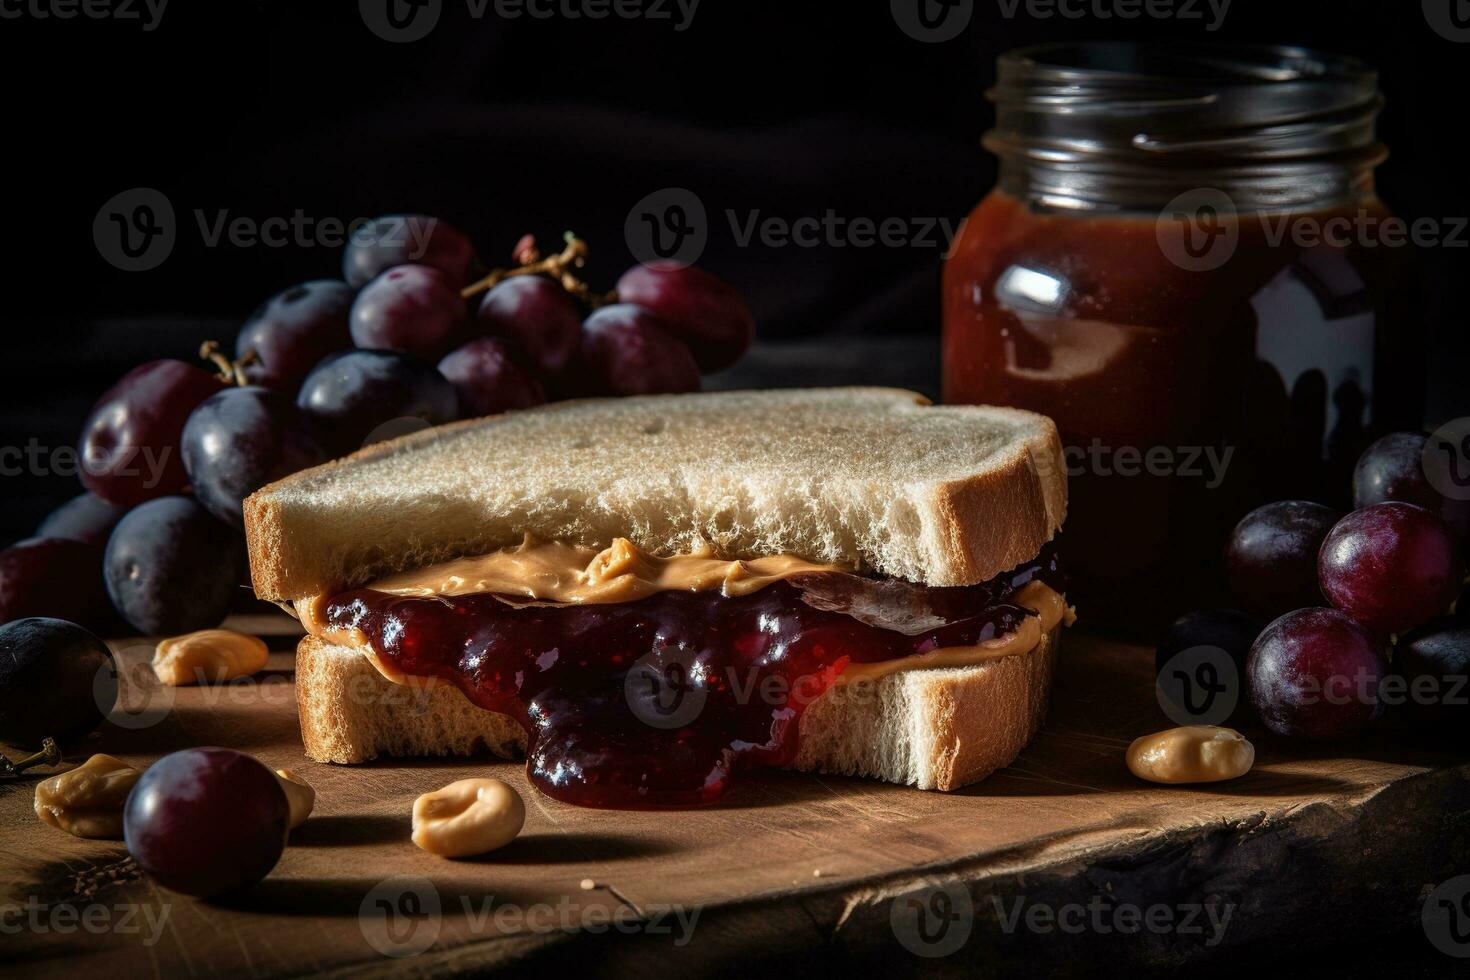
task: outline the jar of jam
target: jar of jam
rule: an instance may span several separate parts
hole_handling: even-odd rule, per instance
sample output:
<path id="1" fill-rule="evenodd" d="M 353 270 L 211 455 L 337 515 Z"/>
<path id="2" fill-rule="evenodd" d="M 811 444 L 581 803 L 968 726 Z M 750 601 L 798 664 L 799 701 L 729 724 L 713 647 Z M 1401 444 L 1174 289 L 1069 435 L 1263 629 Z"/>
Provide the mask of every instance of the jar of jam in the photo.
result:
<path id="1" fill-rule="evenodd" d="M 1421 425 L 1424 362 L 1412 308 L 1405 238 L 1375 194 L 1374 169 L 1387 156 L 1374 131 L 1381 104 L 1375 73 L 1355 60 L 1284 47 L 1187 48 L 1105 43 L 1027 49 L 1001 57 L 996 88 L 997 124 L 983 142 L 1001 161 L 998 187 L 970 214 L 951 251 L 943 277 L 945 400 L 1018 406 L 1052 416 L 1067 447 L 1071 494 L 1064 542 L 1079 610 L 1092 622 L 1148 631 L 1191 607 L 1224 601 L 1220 555 L 1231 528 L 1252 506 L 1294 497 L 1345 506 L 1355 457 L 1379 432 Z"/>

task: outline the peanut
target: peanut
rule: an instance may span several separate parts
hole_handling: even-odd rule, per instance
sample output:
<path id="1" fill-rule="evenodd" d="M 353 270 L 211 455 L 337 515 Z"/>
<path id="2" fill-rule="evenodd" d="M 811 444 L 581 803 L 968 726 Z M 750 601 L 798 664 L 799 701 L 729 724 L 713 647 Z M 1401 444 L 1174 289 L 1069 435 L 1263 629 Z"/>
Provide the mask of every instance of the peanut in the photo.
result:
<path id="1" fill-rule="evenodd" d="M 121 839 L 123 835 L 123 810 L 127 797 L 140 776 L 139 770 L 111 756 L 97 753 L 79 767 L 40 782 L 36 787 L 34 809 L 42 821 L 76 836 L 91 839 Z"/>
<path id="2" fill-rule="evenodd" d="M 268 658 L 267 644 L 257 637 L 225 629 L 209 629 L 162 640 L 157 646 L 152 666 L 161 683 L 170 686 L 188 686 L 206 683 L 219 683 L 254 674 L 264 667 Z"/>
<path id="3" fill-rule="evenodd" d="M 1135 776 L 1148 781 L 1167 784 L 1208 783 L 1236 778 L 1250 771 L 1254 761 L 1254 747 L 1243 735 L 1231 729 L 1213 726 L 1185 726 L 1138 738 L 1128 748 L 1126 758 L 1128 768 Z"/>
<path id="4" fill-rule="evenodd" d="M 314 808 L 315 794 L 314 789 L 290 769 L 279 769 L 275 771 L 287 798 L 289 809 L 288 827 L 292 830 L 305 822 Z"/>
<path id="5" fill-rule="evenodd" d="M 457 781 L 437 791 L 418 796 L 413 808 L 413 843 L 428 852 L 445 857 L 464 857 L 485 853 L 501 847 L 513 840 L 523 827 L 525 816 L 524 803 L 515 789 L 501 780 L 488 778 L 470 778 Z"/>

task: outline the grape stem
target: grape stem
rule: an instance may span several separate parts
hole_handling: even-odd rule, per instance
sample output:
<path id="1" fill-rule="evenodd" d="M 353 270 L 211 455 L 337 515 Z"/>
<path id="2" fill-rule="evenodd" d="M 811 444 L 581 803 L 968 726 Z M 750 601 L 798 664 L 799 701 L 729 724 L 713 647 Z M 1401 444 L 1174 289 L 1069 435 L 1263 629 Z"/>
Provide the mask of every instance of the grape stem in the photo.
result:
<path id="1" fill-rule="evenodd" d="M 542 258 L 533 236 L 523 236 L 516 246 L 512 259 L 520 264 L 514 267 L 493 269 L 486 276 L 462 289 L 462 298 L 470 299 L 511 277 L 529 275 L 543 275 L 557 282 L 570 294 L 594 309 L 617 301 L 616 291 L 603 294 L 596 293 L 571 270 L 584 267 L 589 250 L 586 242 L 569 231 L 564 234 L 565 246 L 559 254 Z"/>
<path id="2" fill-rule="evenodd" d="M 244 372 L 244 368 L 256 363 L 259 359 L 254 349 L 249 350 L 236 361 L 232 361 L 222 352 L 220 343 L 211 339 L 200 346 L 199 357 L 210 362 L 217 368 L 217 377 L 225 383 L 243 387 L 249 384 Z"/>

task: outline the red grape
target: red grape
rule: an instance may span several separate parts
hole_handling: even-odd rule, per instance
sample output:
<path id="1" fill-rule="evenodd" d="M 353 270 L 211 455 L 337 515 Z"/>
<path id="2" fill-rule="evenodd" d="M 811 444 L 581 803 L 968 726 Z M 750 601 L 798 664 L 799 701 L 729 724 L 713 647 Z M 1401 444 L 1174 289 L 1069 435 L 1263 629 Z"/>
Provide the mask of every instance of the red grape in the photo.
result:
<path id="1" fill-rule="evenodd" d="M 160 360 L 144 364 L 128 373 L 98 400 L 84 426 L 81 439 L 83 458 L 81 481 L 92 492 L 113 503 L 130 505 L 185 489 L 188 479 L 178 447 L 187 416 L 206 398 L 225 387 L 220 379 L 196 366 L 177 360 Z"/>
<path id="2" fill-rule="evenodd" d="M 1455 528 L 1463 541 L 1470 540 L 1470 500 L 1457 500 L 1446 498 L 1428 480 L 1424 464 L 1424 455 L 1428 437 L 1421 433 L 1394 433 L 1381 438 L 1369 446 L 1357 462 L 1354 474 L 1354 502 L 1357 509 L 1395 500 L 1421 506 L 1441 516 Z"/>
<path id="3" fill-rule="evenodd" d="M 105 630 L 115 622 L 103 583 L 103 551 L 96 545 L 60 538 L 37 538 L 20 542 L 0 552 L 0 622 L 30 617 L 48 617 L 76 622 L 95 630 Z"/>
<path id="4" fill-rule="evenodd" d="M 244 359 L 253 354 L 243 371 L 248 382 L 293 393 L 310 370 L 327 355 L 352 346 L 349 328 L 349 315 L 357 292 L 354 288 L 338 280 L 315 280 L 291 287 L 270 298 L 255 311 L 241 329 L 236 341 L 236 359 Z"/>
<path id="5" fill-rule="evenodd" d="M 286 394 L 257 386 L 227 388 L 205 400 L 190 416 L 182 435 L 182 453 L 196 498 L 215 517 L 243 529 L 242 503 L 245 497 L 269 483 L 306 468 L 325 462 L 326 454 L 311 435 L 306 416 Z"/>
<path id="6" fill-rule="evenodd" d="M 1446 522 L 1422 507 L 1398 502 L 1378 504 L 1346 515 L 1329 533 L 1320 552 L 1318 568 L 1322 590 L 1332 604 L 1383 635 L 1405 632 L 1446 612 L 1462 590 L 1465 570 L 1456 535 Z"/>
<path id="7" fill-rule="evenodd" d="M 473 341 L 449 354 L 440 362 L 438 369 L 453 385 L 458 396 L 460 418 L 471 418 L 531 407 L 546 402 L 545 392 L 538 380 L 513 359 L 511 346 L 501 338 L 485 337 Z"/>
<path id="8" fill-rule="evenodd" d="M 1273 618 L 1291 610 L 1324 604 L 1317 580 L 1317 558 L 1323 540 L 1340 517 L 1340 513 L 1322 505 L 1303 501 L 1284 501 L 1264 505 L 1251 512 L 1236 525 L 1226 549 L 1226 561 L 1231 589 L 1247 608 L 1264 619 Z"/>
<path id="9" fill-rule="evenodd" d="M 577 302 L 558 284 L 544 277 L 523 275 L 510 278 L 493 287 L 485 296 L 478 311 L 478 322 L 491 335 L 510 339 L 520 347 L 543 374 L 554 378 L 565 372 L 575 359 L 581 339 L 581 317 Z"/>
<path id="10" fill-rule="evenodd" d="M 647 309 L 629 304 L 617 304 L 598 309 L 585 322 L 579 362 L 583 375 L 579 380 L 591 395 L 636 395 L 697 391 L 700 386 L 699 368 L 686 345 L 665 329 L 660 318 Z"/>
<path id="11" fill-rule="evenodd" d="M 474 248 L 464 234 L 442 219 L 421 215 L 386 215 L 367 223 L 353 233 L 344 254 L 344 279 L 352 286 L 362 286 L 392 267 L 410 264 L 431 266 L 444 272 L 456 289 L 465 285 L 474 254 Z"/>
<path id="12" fill-rule="evenodd" d="M 1432 728 L 1443 728 L 1462 737 L 1470 720 L 1470 650 L 1470 626 L 1450 620 L 1438 620 L 1405 637 L 1396 651 L 1394 669 L 1406 681 L 1404 694 L 1409 716 L 1417 723 Z"/>
<path id="13" fill-rule="evenodd" d="M 457 418 L 457 397 L 453 386 L 432 366 L 402 354 L 386 351 L 356 350 L 332 356 L 310 372 L 298 395 L 297 404 L 313 423 L 316 433 L 330 453 L 340 454 L 358 449 L 380 426 L 399 419 L 416 418 L 437 426 Z"/>
<path id="14" fill-rule="evenodd" d="M 129 508 L 124 505 L 113 504 L 87 491 L 73 498 L 50 513 L 37 530 L 36 538 L 62 538 L 84 542 L 103 548 L 112 530 Z"/>
<path id="15" fill-rule="evenodd" d="M 208 897 L 234 893 L 263 879 L 278 862 L 286 846 L 290 806 L 275 774 L 258 760 L 232 749 L 208 747 L 183 750 L 163 757 L 145 771 L 128 797 L 124 812 L 124 835 L 128 850 L 140 867 L 166 888 L 189 895 Z"/>
<path id="16" fill-rule="evenodd" d="M 54 618 L 23 618 L 0 626 L 0 741 L 27 747 L 38 747 L 45 737 L 64 738 L 93 730 L 115 703 L 115 691 L 98 683 L 99 672 L 113 667 L 113 657 L 107 646 L 94 634 L 73 623 Z M 114 702 L 101 699 L 104 690 L 114 698 Z"/>
<path id="17" fill-rule="evenodd" d="M 709 372 L 730 366 L 749 348 L 754 336 L 754 319 L 740 292 L 719 278 L 696 267 L 660 263 L 637 266 L 625 272 L 616 285 L 619 301 L 645 307 L 657 314 L 669 330 L 687 343 L 701 369 Z"/>
<path id="18" fill-rule="evenodd" d="M 238 588 L 245 542 L 237 531 L 218 521 L 194 500 L 179 495 L 152 500 L 134 509 L 121 521 L 108 542 L 103 565 L 107 589 L 117 610 L 140 632 L 150 635 L 175 635 L 217 626 L 226 617 Z"/>
<path id="19" fill-rule="evenodd" d="M 426 358 L 434 358 L 442 355 L 464 323 L 465 306 L 458 289 L 442 271 L 428 266 L 406 265 L 391 269 L 365 286 L 353 304 L 350 321 L 352 339 L 359 348 L 391 350 Z"/>
<path id="20" fill-rule="evenodd" d="M 1388 668 L 1382 645 L 1364 627 L 1344 613 L 1333 609 L 1304 609 L 1289 613 L 1270 624 L 1252 646 L 1247 668 L 1253 703 L 1265 725 L 1279 734 L 1326 739 L 1354 736 L 1383 711 L 1378 688 Z"/>

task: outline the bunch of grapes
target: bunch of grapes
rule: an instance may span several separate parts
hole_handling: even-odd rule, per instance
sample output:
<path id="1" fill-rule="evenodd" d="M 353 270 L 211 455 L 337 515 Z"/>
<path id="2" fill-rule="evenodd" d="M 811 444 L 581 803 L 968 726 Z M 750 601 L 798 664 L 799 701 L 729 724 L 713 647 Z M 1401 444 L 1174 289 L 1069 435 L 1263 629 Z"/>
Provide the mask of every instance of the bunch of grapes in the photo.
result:
<path id="1" fill-rule="evenodd" d="M 611 294 L 596 293 L 577 277 L 589 250 L 569 232 L 562 250 L 544 257 L 529 235 L 516 244 L 511 267 L 486 271 L 467 237 L 445 221 L 418 215 L 390 215 L 359 228 L 344 253 L 342 280 L 316 280 L 289 288 L 265 301 L 239 330 L 232 359 L 213 342 L 200 351 L 206 366 L 173 359 L 147 363 L 128 373 L 98 400 L 81 432 L 84 492 L 47 518 L 34 538 L 0 552 L 0 622 L 38 615 L 70 620 L 100 631 L 118 627 L 117 616 L 145 634 L 179 633 L 217 625 L 247 591 L 242 501 L 264 485 L 376 441 L 429 425 L 521 409 L 562 398 L 689 392 L 701 387 L 701 374 L 731 366 L 751 344 L 752 314 L 737 289 L 698 267 L 637 266 L 624 274 Z"/>

